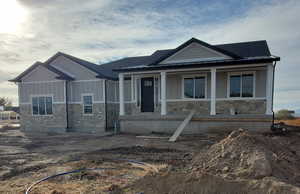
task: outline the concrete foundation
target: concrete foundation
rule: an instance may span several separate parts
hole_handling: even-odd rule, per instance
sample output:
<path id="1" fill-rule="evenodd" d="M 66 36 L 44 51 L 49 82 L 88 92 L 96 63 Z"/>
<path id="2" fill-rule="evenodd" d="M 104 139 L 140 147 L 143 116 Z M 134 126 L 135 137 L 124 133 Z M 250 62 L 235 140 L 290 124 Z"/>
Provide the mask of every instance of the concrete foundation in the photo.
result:
<path id="1" fill-rule="evenodd" d="M 199 134 L 209 132 L 221 132 L 230 131 L 241 128 L 246 129 L 250 131 L 257 132 L 265 132 L 269 131 L 272 123 L 272 116 L 262 115 L 238 115 L 234 116 L 222 115 L 224 116 L 219 115 L 217 116 L 197 116 L 193 117 L 192 121 L 187 125 L 182 134 Z M 139 134 L 145 134 L 155 132 L 160 132 L 172 134 L 183 121 L 186 116 L 178 115 L 169 115 L 165 116 L 149 114 L 146 114 L 138 116 L 122 116 L 120 119 L 121 131 L 123 132 Z"/>

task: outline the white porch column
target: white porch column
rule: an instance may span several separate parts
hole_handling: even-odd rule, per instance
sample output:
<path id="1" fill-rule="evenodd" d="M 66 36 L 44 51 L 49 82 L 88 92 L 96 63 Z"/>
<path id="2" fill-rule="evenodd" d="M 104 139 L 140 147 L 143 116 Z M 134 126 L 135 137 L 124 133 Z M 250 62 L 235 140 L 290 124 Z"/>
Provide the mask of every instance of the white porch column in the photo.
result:
<path id="1" fill-rule="evenodd" d="M 273 76 L 274 76 L 273 74 L 274 70 L 273 72 L 274 67 L 273 64 L 269 64 L 268 66 L 267 64 L 267 80 L 266 85 L 267 83 L 266 88 L 266 113 L 267 115 L 271 115 L 273 114 L 272 110 L 273 98 Z"/>
<path id="2" fill-rule="evenodd" d="M 211 71 L 211 98 L 210 111 L 210 115 L 216 115 L 216 68 L 212 68 Z"/>
<path id="3" fill-rule="evenodd" d="M 120 107 L 120 116 L 125 115 L 124 97 L 124 76 L 121 72 L 119 75 L 119 99 L 120 103 L 119 101 Z"/>
<path id="4" fill-rule="evenodd" d="M 165 115 L 167 114 L 166 105 L 166 72 L 161 72 L 161 115 Z"/>

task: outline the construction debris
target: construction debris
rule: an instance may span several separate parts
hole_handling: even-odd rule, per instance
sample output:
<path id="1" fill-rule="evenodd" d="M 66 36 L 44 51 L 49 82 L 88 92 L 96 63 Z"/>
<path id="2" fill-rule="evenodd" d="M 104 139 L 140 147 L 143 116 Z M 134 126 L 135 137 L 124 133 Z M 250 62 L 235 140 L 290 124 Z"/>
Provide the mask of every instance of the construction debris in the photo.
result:
<path id="1" fill-rule="evenodd" d="M 232 132 L 227 137 L 207 148 L 202 149 L 185 168 L 165 172 L 155 175 L 146 177 L 136 182 L 134 192 L 142 191 L 145 193 L 201 193 L 232 193 L 236 194 L 241 193 L 250 194 L 263 193 L 286 194 L 300 194 L 300 138 L 299 134 L 295 134 L 288 136 L 275 136 L 271 134 L 266 135 L 249 133 L 248 131 L 240 129 Z"/>
<path id="2" fill-rule="evenodd" d="M 181 124 L 170 138 L 169 141 L 171 142 L 175 142 L 182 132 L 187 125 L 190 121 L 195 113 L 195 110 L 192 110 L 189 114 Z"/>

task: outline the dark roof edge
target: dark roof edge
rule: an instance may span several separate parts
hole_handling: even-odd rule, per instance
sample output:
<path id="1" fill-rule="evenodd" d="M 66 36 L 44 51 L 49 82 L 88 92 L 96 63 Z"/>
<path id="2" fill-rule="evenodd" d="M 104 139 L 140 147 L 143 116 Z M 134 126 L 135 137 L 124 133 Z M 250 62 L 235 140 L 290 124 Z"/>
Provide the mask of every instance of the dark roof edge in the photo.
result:
<path id="1" fill-rule="evenodd" d="M 44 67 L 50 71 L 56 74 L 57 75 L 56 79 L 67 80 L 75 80 L 72 77 L 60 71 L 52 66 L 50 66 L 38 61 L 31 66 L 18 76 L 15 78 L 11 80 L 9 80 L 7 81 L 14 82 L 21 82 L 21 79 L 25 76 L 29 74 L 31 72 L 36 68 L 39 66 L 43 66 Z"/>
<path id="2" fill-rule="evenodd" d="M 167 55 L 163 56 L 157 60 L 150 64 L 151 65 L 155 65 L 159 63 L 165 59 L 171 56 L 180 50 L 184 48 L 190 44 L 194 42 L 195 42 L 201 45 L 209 48 L 216 51 L 228 56 L 229 56 L 235 59 L 239 59 L 243 58 L 233 53 L 217 47 L 213 45 L 211 45 L 205 42 L 195 38 L 191 38 L 191 39 L 187 41 L 171 51 Z"/>
<path id="3" fill-rule="evenodd" d="M 206 68 L 213 67 L 214 67 L 226 65 L 242 65 L 258 63 L 265 63 L 269 62 L 280 61 L 280 57 L 273 56 L 272 58 L 251 59 L 243 60 L 235 60 L 215 62 L 214 63 L 210 62 L 202 63 L 184 64 L 180 65 L 176 64 L 177 65 L 159 66 L 154 66 L 142 67 L 123 69 L 115 69 L 112 71 L 121 72 L 134 72 L 139 71 L 158 70 L 174 69 L 191 68 L 199 68 L 199 65 L 202 65 L 201 68 L 204 67 L 208 67 Z"/>
<path id="4" fill-rule="evenodd" d="M 29 73 L 38 66 L 44 63 L 41 63 L 43 62 L 38 61 L 36 62 L 32 65 L 29 67 L 24 71 L 16 77 L 13 79 L 7 81 L 14 82 L 20 82 L 21 77 L 22 78 Z"/>
<path id="5" fill-rule="evenodd" d="M 60 56 L 60 55 L 65 57 L 78 64 L 93 72 L 97 74 L 95 77 L 97 78 L 108 79 L 114 79 L 110 77 L 103 74 L 96 70 L 92 68 L 87 65 L 80 63 L 79 62 L 74 60 L 74 58 L 78 60 L 79 60 L 89 63 L 93 65 L 97 66 L 99 65 L 90 62 L 86 60 L 78 58 L 68 54 L 62 52 L 58 52 L 57 55 Z"/>

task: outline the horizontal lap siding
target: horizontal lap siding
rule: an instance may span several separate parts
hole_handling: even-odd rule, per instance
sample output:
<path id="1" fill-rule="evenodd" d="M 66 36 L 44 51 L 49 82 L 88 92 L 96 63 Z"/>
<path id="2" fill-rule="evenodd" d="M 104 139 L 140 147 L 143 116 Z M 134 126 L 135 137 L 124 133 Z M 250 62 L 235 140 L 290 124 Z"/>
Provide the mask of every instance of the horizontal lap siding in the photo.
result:
<path id="1" fill-rule="evenodd" d="M 49 95 L 53 96 L 53 101 L 54 103 L 63 102 L 65 101 L 64 96 L 64 81 L 59 81 L 55 82 L 46 82 L 26 83 L 21 83 L 19 84 L 20 92 L 20 103 L 31 103 L 31 96 L 38 95 Z"/>

